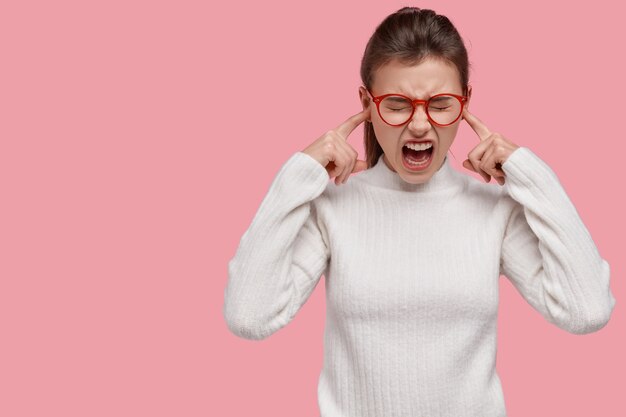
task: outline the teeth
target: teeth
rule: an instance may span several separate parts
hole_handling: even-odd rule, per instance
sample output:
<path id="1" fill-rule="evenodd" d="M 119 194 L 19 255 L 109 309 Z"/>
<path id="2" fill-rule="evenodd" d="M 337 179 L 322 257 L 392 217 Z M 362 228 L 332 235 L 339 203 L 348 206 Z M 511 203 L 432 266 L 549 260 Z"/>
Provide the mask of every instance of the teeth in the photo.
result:
<path id="1" fill-rule="evenodd" d="M 403 146 L 405 146 L 411 149 L 416 150 L 425 150 L 433 146 L 431 142 L 426 142 L 428 143 L 408 143 Z"/>

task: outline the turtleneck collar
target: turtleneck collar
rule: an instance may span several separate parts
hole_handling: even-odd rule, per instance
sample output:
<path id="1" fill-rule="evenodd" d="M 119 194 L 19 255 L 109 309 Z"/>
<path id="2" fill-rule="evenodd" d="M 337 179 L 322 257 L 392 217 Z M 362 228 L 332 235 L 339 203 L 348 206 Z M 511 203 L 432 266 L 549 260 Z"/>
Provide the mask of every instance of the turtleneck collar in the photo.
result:
<path id="1" fill-rule="evenodd" d="M 462 175 L 455 170 L 451 165 L 447 154 L 440 168 L 432 176 L 427 182 L 420 184 L 415 184 L 409 183 L 402 179 L 398 173 L 391 170 L 385 163 L 383 159 L 384 154 L 380 154 L 377 163 L 357 176 L 369 183 L 376 186 L 383 188 L 401 191 L 419 193 L 427 193 L 434 192 L 460 186 L 462 182 Z"/>

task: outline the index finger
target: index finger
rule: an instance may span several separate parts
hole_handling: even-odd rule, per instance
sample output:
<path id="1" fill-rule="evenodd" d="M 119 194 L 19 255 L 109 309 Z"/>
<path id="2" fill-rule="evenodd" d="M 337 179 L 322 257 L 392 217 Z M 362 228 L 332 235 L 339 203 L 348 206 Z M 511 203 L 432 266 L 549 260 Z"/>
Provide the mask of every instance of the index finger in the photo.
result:
<path id="1" fill-rule="evenodd" d="M 368 106 L 367 108 L 360 112 L 354 115 L 349 118 L 334 130 L 345 139 L 347 139 L 354 129 L 370 116 L 370 111 L 372 106 Z"/>
<path id="2" fill-rule="evenodd" d="M 467 121 L 467 122 L 478 135 L 481 141 L 487 139 L 491 135 L 491 131 L 487 127 L 482 121 L 472 114 L 465 108 L 463 111 L 463 119 Z"/>

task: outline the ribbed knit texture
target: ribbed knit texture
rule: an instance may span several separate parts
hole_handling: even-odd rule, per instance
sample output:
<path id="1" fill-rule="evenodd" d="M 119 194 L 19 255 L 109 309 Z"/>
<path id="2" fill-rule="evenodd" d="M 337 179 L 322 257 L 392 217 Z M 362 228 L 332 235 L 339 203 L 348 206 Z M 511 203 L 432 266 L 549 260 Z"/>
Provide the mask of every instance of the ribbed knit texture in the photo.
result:
<path id="1" fill-rule="evenodd" d="M 326 320 L 324 342 L 324 362 L 319 379 L 318 398 L 321 417 L 506 417 L 504 396 L 496 369 L 496 333 L 500 273 L 507 277 L 527 302 L 549 322 L 573 334 L 596 332 L 608 322 L 616 301 L 609 287 L 610 265 L 601 257 L 591 237 L 552 169 L 527 147 L 519 147 L 505 161 L 506 185 L 487 184 L 453 169 L 448 158 L 426 184 L 407 184 L 380 159 L 375 166 L 350 176 L 346 185 L 336 186 L 324 168 L 308 154 L 297 152 L 281 167 L 229 264 L 223 313 L 229 329 L 239 337 L 264 340 L 292 320 L 324 274 L 326 291 Z"/>

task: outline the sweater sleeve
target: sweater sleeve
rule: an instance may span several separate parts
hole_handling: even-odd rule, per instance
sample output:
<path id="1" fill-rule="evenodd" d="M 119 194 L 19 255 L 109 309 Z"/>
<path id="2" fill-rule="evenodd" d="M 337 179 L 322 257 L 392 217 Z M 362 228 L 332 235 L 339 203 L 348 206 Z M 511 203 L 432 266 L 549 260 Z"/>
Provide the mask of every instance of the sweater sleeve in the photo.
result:
<path id="1" fill-rule="evenodd" d="M 318 215 L 315 200 L 328 186 L 329 175 L 321 164 L 304 152 L 296 152 L 286 162 L 278 172 L 246 232 L 242 236 L 235 254 L 228 264 L 228 280 L 224 293 L 223 315 L 230 331 L 237 336 L 248 339 L 259 340 L 266 338 L 290 322 L 312 293 L 328 264 L 329 254 L 327 235 Z"/>
<path id="2" fill-rule="evenodd" d="M 607 324 L 615 304 L 615 299 L 609 287 L 610 269 L 608 262 L 601 257 L 589 233 L 553 170 L 527 147 L 518 147 L 501 166 L 506 175 L 503 191 L 515 201 L 504 234 L 501 254 L 500 273 L 505 275 L 530 305 L 552 324 L 573 334 L 584 334 L 598 331 Z"/>

